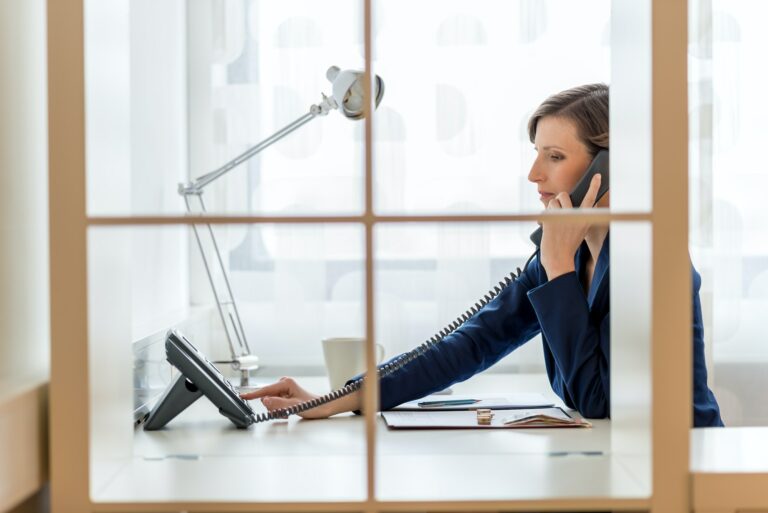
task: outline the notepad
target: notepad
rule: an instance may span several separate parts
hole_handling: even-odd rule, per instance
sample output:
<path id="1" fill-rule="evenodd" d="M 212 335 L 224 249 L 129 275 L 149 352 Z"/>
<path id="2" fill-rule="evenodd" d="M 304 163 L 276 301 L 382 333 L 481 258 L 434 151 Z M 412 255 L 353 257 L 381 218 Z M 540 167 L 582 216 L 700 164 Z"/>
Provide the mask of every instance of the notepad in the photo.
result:
<path id="1" fill-rule="evenodd" d="M 584 419 L 573 417 L 559 407 L 513 410 L 496 410 L 490 424 L 484 425 L 478 424 L 476 411 L 386 411 L 381 414 L 389 428 L 396 429 L 496 429 L 531 428 L 588 428 L 593 425 Z"/>
<path id="2" fill-rule="evenodd" d="M 513 393 L 493 396 L 487 394 L 465 395 L 454 394 L 449 397 L 442 395 L 430 395 L 420 399 L 404 403 L 391 409 L 395 411 L 423 411 L 427 409 L 431 411 L 447 411 L 474 410 L 481 408 L 498 410 L 517 409 L 546 408 L 553 407 L 554 403 L 538 393 Z M 427 408 L 419 406 L 417 403 L 435 401 L 451 401 L 470 400 L 473 399 L 480 399 L 474 404 L 453 405 L 431 406 Z"/>

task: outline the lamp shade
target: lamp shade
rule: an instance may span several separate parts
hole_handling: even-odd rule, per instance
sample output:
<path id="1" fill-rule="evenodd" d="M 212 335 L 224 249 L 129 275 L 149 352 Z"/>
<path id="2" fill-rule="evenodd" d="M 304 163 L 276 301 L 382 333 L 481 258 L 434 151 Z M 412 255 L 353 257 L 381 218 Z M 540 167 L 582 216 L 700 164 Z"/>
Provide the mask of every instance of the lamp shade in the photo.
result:
<path id="1" fill-rule="evenodd" d="M 363 81 L 364 73 L 360 71 L 348 70 L 341 71 L 339 67 L 333 66 L 327 70 L 326 76 L 332 84 L 332 95 L 344 116 L 351 119 L 360 119 L 364 117 L 364 98 Z M 374 75 L 373 86 L 375 104 L 377 108 L 384 94 L 384 84 L 382 79 L 378 75 Z"/>

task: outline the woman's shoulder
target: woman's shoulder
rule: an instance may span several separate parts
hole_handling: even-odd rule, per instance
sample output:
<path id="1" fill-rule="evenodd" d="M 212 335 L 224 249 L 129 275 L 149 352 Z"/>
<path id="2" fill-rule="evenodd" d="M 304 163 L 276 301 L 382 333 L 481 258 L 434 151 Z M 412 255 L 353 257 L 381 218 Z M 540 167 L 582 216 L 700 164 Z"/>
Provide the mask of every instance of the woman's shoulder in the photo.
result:
<path id="1" fill-rule="evenodd" d="M 691 266 L 690 264 L 691 273 L 692 289 L 694 294 L 698 293 L 701 287 L 702 283 L 702 279 L 700 274 L 695 267 L 691 259 Z"/>

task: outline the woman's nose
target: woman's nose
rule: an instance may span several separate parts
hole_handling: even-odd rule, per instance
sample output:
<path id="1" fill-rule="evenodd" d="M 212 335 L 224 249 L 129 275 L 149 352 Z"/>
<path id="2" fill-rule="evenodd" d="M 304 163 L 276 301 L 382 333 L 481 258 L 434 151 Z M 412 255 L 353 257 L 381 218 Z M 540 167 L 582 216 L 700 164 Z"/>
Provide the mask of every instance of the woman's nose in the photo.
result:
<path id="1" fill-rule="evenodd" d="M 540 171 L 538 164 L 538 159 L 532 163 L 529 173 L 527 177 L 529 181 L 535 183 L 541 181 L 543 177 Z"/>

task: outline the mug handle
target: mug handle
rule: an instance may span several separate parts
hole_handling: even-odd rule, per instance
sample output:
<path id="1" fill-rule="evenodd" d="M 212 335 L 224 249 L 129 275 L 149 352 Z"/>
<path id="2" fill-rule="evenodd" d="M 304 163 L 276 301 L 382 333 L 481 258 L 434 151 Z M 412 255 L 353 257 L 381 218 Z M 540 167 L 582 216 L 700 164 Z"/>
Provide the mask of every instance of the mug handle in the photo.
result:
<path id="1" fill-rule="evenodd" d="M 376 343 L 375 346 L 376 346 L 377 356 L 377 363 L 382 363 L 385 357 L 385 349 L 383 345 Z"/>

